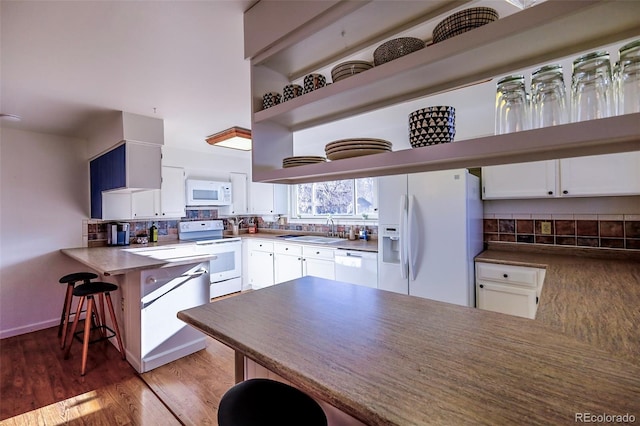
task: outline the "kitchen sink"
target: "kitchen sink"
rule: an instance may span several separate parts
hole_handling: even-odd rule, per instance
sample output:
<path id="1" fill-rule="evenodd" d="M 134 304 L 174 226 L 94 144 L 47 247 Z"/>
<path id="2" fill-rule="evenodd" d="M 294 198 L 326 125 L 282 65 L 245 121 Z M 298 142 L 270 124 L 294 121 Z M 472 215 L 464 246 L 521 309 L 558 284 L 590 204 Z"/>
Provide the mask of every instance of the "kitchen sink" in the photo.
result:
<path id="1" fill-rule="evenodd" d="M 330 244 L 340 242 L 345 240 L 341 238 L 326 237 L 318 236 L 307 235 L 303 236 L 294 236 L 283 238 L 288 241 L 303 242 L 321 244 Z"/>

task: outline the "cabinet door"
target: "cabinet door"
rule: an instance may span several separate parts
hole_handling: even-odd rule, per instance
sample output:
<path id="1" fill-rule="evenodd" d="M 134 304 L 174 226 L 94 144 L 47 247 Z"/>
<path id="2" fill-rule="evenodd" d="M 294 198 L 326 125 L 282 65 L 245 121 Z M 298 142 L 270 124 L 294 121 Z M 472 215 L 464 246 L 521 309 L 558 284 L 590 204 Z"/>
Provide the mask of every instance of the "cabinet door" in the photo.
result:
<path id="1" fill-rule="evenodd" d="M 127 141 L 126 144 L 126 188 L 155 189 L 161 189 L 161 164 L 162 160 L 161 153 L 161 146 Z"/>
<path id="2" fill-rule="evenodd" d="M 560 184 L 563 196 L 601 196 L 624 195 L 635 195 L 640 194 L 640 151 L 635 152 L 621 153 L 564 159 L 560 160 Z"/>
<path id="3" fill-rule="evenodd" d="M 151 218 L 157 218 L 159 209 L 159 199 L 158 190 L 148 190 L 146 191 L 139 191 L 129 194 L 131 195 L 132 215 L 134 219 Z"/>
<path id="4" fill-rule="evenodd" d="M 286 214 L 288 209 L 287 185 L 256 182 L 252 182 L 251 186 L 250 203 L 250 212 L 253 214 Z"/>
<path id="5" fill-rule="evenodd" d="M 558 160 L 552 160 L 535 162 L 483 167 L 482 172 L 483 199 L 507 199 L 530 198 L 543 198 L 556 196 L 558 192 L 557 181 Z"/>
<path id="6" fill-rule="evenodd" d="M 162 166 L 162 183 L 160 193 L 160 215 L 164 218 L 179 218 L 185 216 L 185 192 L 184 169 L 179 167 Z"/>
<path id="7" fill-rule="evenodd" d="M 269 252 L 252 250 L 249 254 L 249 263 L 248 267 L 249 277 L 249 283 L 253 289 L 257 289 L 273 285 L 274 283 L 274 270 L 273 253 Z"/>
<path id="8" fill-rule="evenodd" d="M 275 284 L 299 278 L 303 276 L 302 271 L 302 257 L 298 255 L 292 255 L 277 253 L 274 256 L 274 266 Z"/>
<path id="9" fill-rule="evenodd" d="M 335 264 L 333 260 L 319 259 L 309 258 L 305 258 L 303 262 L 303 276 L 308 276 L 306 275 L 335 280 Z"/>
<path id="10" fill-rule="evenodd" d="M 247 173 L 230 172 L 230 180 L 232 187 L 232 204 L 230 207 L 230 215 L 240 215 L 248 213 L 247 198 Z"/>
<path id="11" fill-rule="evenodd" d="M 125 169 L 126 155 L 126 149 L 125 145 L 121 145 L 108 152 L 90 161 L 90 185 L 91 207 L 91 217 L 97 219 L 103 219 L 102 192 L 113 189 L 124 188 L 126 184 L 126 173 Z"/>
<path id="12" fill-rule="evenodd" d="M 480 282 L 478 285 L 478 308 L 501 313 L 534 319 L 537 306 L 536 288 L 525 288 L 486 282 Z"/>

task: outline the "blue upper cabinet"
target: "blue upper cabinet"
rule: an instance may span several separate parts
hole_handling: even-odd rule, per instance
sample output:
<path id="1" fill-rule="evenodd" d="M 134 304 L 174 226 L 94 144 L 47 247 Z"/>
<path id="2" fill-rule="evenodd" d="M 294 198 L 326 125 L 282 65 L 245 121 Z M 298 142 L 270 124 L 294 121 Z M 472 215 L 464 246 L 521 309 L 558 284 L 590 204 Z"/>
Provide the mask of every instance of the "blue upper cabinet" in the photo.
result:
<path id="1" fill-rule="evenodd" d="M 98 219 L 103 219 L 102 196 L 103 191 L 114 191 L 119 190 L 128 191 L 134 189 L 160 189 L 161 179 L 161 146 L 127 141 L 90 161 L 91 218 Z"/>

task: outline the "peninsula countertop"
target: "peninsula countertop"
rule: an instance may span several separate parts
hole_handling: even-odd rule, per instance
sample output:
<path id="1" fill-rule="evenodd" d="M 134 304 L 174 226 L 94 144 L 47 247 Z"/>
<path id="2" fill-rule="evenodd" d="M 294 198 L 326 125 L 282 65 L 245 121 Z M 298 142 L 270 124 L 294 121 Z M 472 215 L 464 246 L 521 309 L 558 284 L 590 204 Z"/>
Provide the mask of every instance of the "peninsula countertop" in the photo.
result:
<path id="1" fill-rule="evenodd" d="M 476 257 L 476 261 L 545 268 L 546 274 L 535 321 L 572 336 L 640 365 L 640 334 L 638 327 L 640 318 L 640 252 L 570 248 L 524 247 L 506 243 L 497 243 Z"/>
<path id="2" fill-rule="evenodd" d="M 193 260 L 175 261 L 169 262 L 135 254 L 127 251 L 125 249 L 140 248 L 149 248 L 181 244 L 195 244 L 192 242 L 181 242 L 173 239 L 172 241 L 163 243 L 153 243 L 146 245 L 114 246 L 96 247 L 86 247 L 61 249 L 62 253 L 76 260 L 103 275 L 121 275 L 130 272 L 147 269 L 153 269 L 168 266 L 174 266 L 206 260 L 206 257 L 199 257 L 199 260 Z"/>
<path id="3" fill-rule="evenodd" d="M 576 413 L 631 414 L 640 418 L 640 367 L 563 334 L 535 321 L 496 313 L 312 277 L 298 279 L 179 312 L 179 318 L 274 372 L 301 389 L 370 425 L 483 424 L 561 424 L 574 422 Z"/>

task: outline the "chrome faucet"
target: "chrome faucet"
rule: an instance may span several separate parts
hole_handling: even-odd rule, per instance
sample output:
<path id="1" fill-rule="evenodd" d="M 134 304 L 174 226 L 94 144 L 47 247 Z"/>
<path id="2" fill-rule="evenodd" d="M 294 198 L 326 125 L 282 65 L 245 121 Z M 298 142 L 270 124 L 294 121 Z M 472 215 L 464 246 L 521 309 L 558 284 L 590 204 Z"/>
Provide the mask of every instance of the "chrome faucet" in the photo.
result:
<path id="1" fill-rule="evenodd" d="M 327 236 L 330 237 L 334 237 L 335 235 L 335 224 L 333 219 L 330 215 L 327 220 L 327 224 L 330 225 L 330 229 Z"/>

